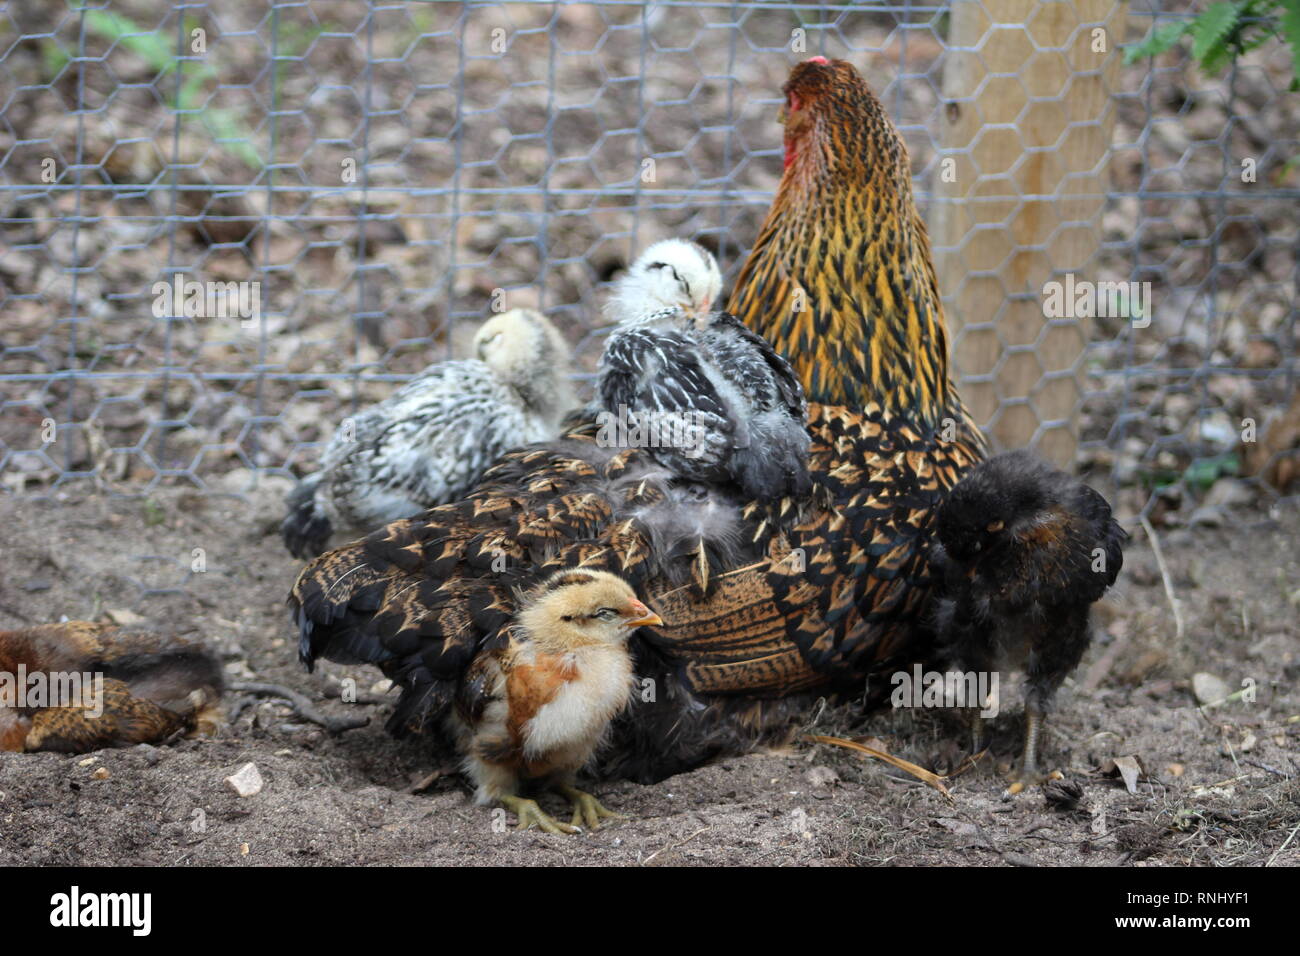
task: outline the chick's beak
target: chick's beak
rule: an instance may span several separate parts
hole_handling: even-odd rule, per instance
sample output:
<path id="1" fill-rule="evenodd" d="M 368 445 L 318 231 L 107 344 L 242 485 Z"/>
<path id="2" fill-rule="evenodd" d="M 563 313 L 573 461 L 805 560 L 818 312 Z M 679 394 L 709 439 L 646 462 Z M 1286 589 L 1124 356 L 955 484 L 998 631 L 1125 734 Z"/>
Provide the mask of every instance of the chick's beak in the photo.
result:
<path id="1" fill-rule="evenodd" d="M 626 611 L 627 619 L 624 624 L 629 628 L 634 628 L 642 626 L 654 626 L 663 625 L 662 619 L 642 603 L 638 601 L 633 601 Z"/>

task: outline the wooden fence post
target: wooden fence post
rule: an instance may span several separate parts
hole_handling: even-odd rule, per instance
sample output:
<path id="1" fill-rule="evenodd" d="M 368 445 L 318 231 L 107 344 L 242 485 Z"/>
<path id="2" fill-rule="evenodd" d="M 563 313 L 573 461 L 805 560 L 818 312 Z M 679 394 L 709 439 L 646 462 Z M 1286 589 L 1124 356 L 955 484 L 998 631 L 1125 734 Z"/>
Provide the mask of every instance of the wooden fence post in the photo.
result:
<path id="1" fill-rule="evenodd" d="M 952 5 L 943 86 L 945 106 L 933 220 L 937 269 L 955 345 L 953 356 L 961 391 L 975 417 L 1001 448 L 1033 446 L 1059 465 L 1072 468 L 1077 442 L 1080 361 L 1092 330 L 1087 319 L 1051 320 L 1043 314 L 1043 286 L 1068 272 L 1085 280 L 1101 242 L 1101 215 L 1108 189 L 1108 154 L 1116 111 L 1110 97 L 1118 77 L 1128 7 L 1110 0 L 956 0 Z"/>

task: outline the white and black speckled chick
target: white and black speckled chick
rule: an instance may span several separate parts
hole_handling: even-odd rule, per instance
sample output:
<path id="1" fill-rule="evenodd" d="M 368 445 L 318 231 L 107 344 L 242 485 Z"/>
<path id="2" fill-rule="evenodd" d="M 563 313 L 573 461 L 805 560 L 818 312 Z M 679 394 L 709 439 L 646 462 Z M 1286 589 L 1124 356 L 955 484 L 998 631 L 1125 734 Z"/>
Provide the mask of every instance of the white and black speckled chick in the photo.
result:
<path id="1" fill-rule="evenodd" d="M 809 446 L 803 390 L 788 363 L 766 342 L 729 313 L 710 311 L 722 283 L 714 257 L 697 244 L 675 239 L 654 243 L 619 281 L 607 311 L 618 322 L 600 360 L 593 412 L 602 424 L 628 420 L 632 427 L 623 433 L 609 427 L 609 442 L 650 448 L 654 458 L 683 479 L 736 484 L 747 499 L 771 501 L 808 495 L 811 487 L 807 464 Z"/>
<path id="2" fill-rule="evenodd" d="M 340 425 L 322 457 L 320 470 L 301 481 L 288 498 L 289 513 L 281 527 L 286 546 L 298 558 L 323 553 L 334 533 L 364 534 L 388 523 L 464 496 L 502 453 L 514 447 L 556 437 L 561 419 L 575 404 L 569 378 L 569 348 L 559 333 L 543 315 L 531 309 L 516 309 L 488 319 L 473 339 L 476 358 L 432 365 L 390 397 Z"/>
<path id="3" fill-rule="evenodd" d="M 1090 642 L 1090 607 L 1114 583 L 1122 567 L 1125 532 L 1113 518 L 1108 502 L 1097 492 L 1024 450 L 995 455 L 968 473 L 943 502 L 937 516 L 938 543 L 930 552 L 938 583 L 936 628 L 950 663 L 963 671 L 987 673 L 1023 664 L 1026 677 L 1026 734 L 1022 767 L 1009 792 L 1015 793 L 1043 779 L 1036 766 L 1038 729 L 1062 680 L 1077 666 Z M 982 730 L 973 712 L 976 750 L 981 749 Z"/>

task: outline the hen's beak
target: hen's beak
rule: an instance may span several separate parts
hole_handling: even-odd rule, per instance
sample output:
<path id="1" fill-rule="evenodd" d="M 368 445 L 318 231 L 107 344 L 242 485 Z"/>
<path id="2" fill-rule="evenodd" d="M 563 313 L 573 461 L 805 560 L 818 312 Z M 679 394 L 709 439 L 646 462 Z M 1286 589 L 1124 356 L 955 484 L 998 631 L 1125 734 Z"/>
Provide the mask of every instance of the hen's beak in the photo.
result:
<path id="1" fill-rule="evenodd" d="M 641 602 L 637 601 L 631 604 L 628 611 L 629 619 L 624 622 L 629 629 L 643 626 L 662 626 L 664 621 Z"/>

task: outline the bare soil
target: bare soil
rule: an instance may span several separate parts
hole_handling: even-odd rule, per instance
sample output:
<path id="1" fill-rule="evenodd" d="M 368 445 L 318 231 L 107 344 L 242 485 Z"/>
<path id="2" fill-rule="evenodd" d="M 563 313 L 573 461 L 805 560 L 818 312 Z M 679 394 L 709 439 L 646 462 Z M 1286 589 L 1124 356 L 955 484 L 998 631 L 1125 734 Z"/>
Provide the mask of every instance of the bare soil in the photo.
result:
<path id="1" fill-rule="evenodd" d="M 1011 757 L 1019 728 L 1019 696 L 1012 690 L 996 723 L 995 758 L 951 782 L 952 801 L 897 771 L 842 750 L 796 741 L 787 749 L 732 758 L 648 787 L 614 781 L 594 785 L 604 803 L 634 818 L 571 838 L 516 831 L 504 814 L 472 805 L 460 777 L 447 773 L 422 792 L 411 790 L 443 761 L 427 742 L 395 743 L 381 729 L 391 703 L 373 701 L 378 672 L 326 664 L 310 676 L 299 667 L 283 599 L 298 568 L 275 536 L 284 485 L 271 479 L 241 499 L 162 490 L 146 500 L 95 496 L 43 501 L 0 497 L 0 627 L 135 612 L 157 627 L 196 630 L 220 649 L 232 680 L 277 682 L 307 693 L 329 715 L 369 714 L 369 726 L 333 737 L 274 699 L 227 698 L 234 719 L 220 736 L 78 756 L 0 754 L 0 864 L 247 864 L 1038 865 L 1296 865 L 1300 860 L 1297 742 L 1300 737 L 1300 629 L 1295 618 L 1300 595 L 1300 508 L 1234 511 L 1228 525 L 1161 531 L 1161 545 L 1186 629 L 1180 643 L 1157 562 L 1141 530 L 1130 545 L 1121 582 L 1097 614 L 1098 636 L 1083 665 L 1062 691 L 1046 740 L 1046 757 L 1082 790 L 1076 808 L 1055 808 L 1039 789 L 1007 801 L 994 763 Z M 950 751 L 961 726 L 943 712 L 897 711 L 860 718 L 845 705 L 808 715 L 817 733 L 871 733 L 901 756 L 930 765 Z M 1201 710 L 1190 688 L 1196 672 L 1217 676 L 1234 691 L 1253 679 L 1256 698 Z M 262 793 L 238 799 L 222 780 L 251 760 L 266 778 Z M 1135 755 L 1147 773 L 1132 788 L 1102 772 L 1108 760 Z M 350 676 L 361 689 L 361 703 L 346 704 L 328 695 Z"/>

